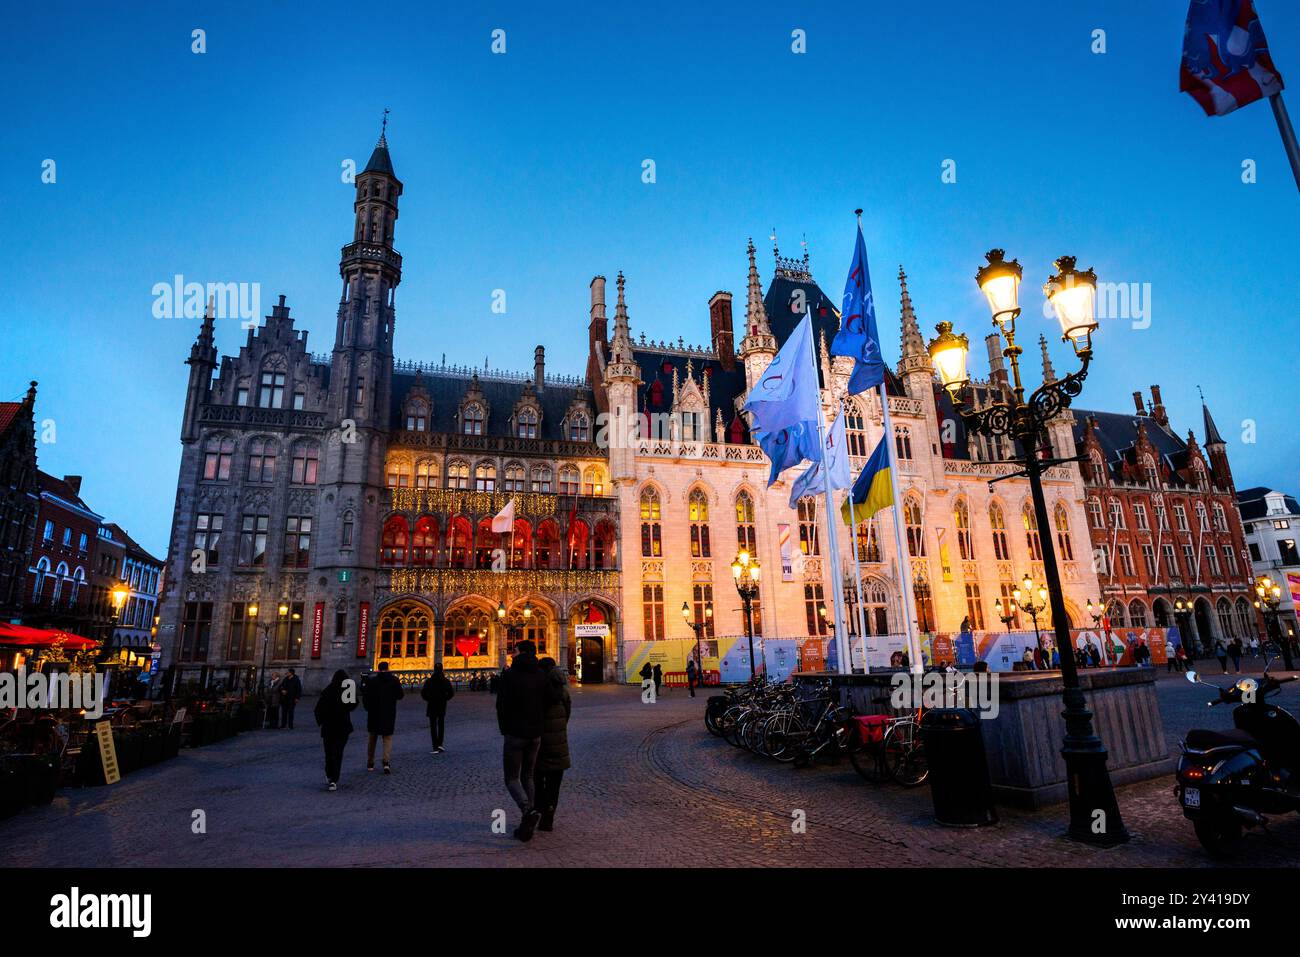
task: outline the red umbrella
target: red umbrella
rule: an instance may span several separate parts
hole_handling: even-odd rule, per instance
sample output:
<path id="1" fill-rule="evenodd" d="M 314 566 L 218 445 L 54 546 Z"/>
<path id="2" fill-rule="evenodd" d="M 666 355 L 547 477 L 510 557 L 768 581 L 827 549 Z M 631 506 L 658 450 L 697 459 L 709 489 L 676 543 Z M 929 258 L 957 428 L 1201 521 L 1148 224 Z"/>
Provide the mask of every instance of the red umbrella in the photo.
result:
<path id="1" fill-rule="evenodd" d="M 59 630 L 41 629 L 7 623 L 0 623 L 0 646 L 41 648 L 49 647 L 61 640 L 65 649 L 82 649 L 98 647 L 100 643 L 96 641 Z"/>

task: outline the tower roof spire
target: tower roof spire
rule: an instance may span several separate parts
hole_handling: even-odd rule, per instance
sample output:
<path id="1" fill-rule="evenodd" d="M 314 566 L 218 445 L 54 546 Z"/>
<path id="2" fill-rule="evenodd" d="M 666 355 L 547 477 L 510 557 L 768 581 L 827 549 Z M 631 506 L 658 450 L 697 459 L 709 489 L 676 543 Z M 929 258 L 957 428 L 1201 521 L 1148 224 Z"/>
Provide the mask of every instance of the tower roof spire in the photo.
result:
<path id="1" fill-rule="evenodd" d="M 620 269 L 616 279 L 617 291 L 614 331 L 614 351 L 619 352 L 618 344 L 623 344 L 630 351 L 630 331 L 625 296 L 625 277 Z"/>
<path id="2" fill-rule="evenodd" d="M 389 110 L 385 108 L 382 119 L 381 128 L 381 133 L 376 146 L 363 172 L 377 172 L 395 177 L 386 139 L 386 129 Z"/>
<path id="3" fill-rule="evenodd" d="M 1043 380 L 1045 383 L 1055 381 L 1056 377 L 1048 351 L 1047 341 L 1044 335 L 1040 334 L 1039 339 L 1042 361 Z"/>
<path id="4" fill-rule="evenodd" d="M 748 243 L 747 251 L 748 259 L 748 277 L 746 315 L 746 334 L 770 335 L 771 331 L 766 316 L 761 283 L 756 264 L 756 250 L 751 237 Z"/>
<path id="5" fill-rule="evenodd" d="M 1226 445 L 1218 430 L 1216 425 L 1206 404 L 1203 393 L 1199 385 L 1197 386 L 1202 402 L 1204 427 L 1205 431 L 1205 445 L 1207 448 L 1212 445 Z"/>
<path id="6" fill-rule="evenodd" d="M 928 359 L 928 355 L 913 308 L 907 285 L 907 278 L 901 263 L 898 274 L 901 290 L 901 349 L 903 358 L 918 356 L 924 356 Z"/>

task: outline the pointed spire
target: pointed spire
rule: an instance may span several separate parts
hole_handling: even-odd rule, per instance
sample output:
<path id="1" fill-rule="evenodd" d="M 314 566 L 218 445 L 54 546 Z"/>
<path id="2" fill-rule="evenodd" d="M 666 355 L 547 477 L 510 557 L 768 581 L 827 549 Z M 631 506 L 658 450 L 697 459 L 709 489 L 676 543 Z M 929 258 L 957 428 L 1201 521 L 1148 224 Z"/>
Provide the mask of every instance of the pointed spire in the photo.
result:
<path id="1" fill-rule="evenodd" d="M 748 257 L 748 283 L 746 313 L 746 335 L 770 335 L 771 333 L 764 307 L 762 288 L 755 260 L 756 250 L 751 238 L 748 243 L 747 251 Z"/>
<path id="2" fill-rule="evenodd" d="M 1218 445 L 1222 446 L 1226 444 L 1220 434 L 1208 408 L 1205 402 L 1204 396 L 1200 386 L 1197 386 L 1202 402 L 1204 427 L 1205 431 L 1205 447 L 1207 448 L 1213 445 Z"/>
<path id="3" fill-rule="evenodd" d="M 611 345 L 611 353 L 614 362 L 626 362 L 631 360 L 631 351 L 632 347 L 625 295 L 625 279 L 621 269 L 617 276 L 617 297 L 615 314 L 614 333 Z"/>
<path id="4" fill-rule="evenodd" d="M 1042 361 L 1043 380 L 1045 383 L 1055 381 L 1056 377 L 1048 351 L 1047 341 L 1044 335 L 1040 334 L 1039 339 Z"/>
<path id="5" fill-rule="evenodd" d="M 901 321 L 902 333 L 901 342 L 903 359 L 918 356 L 926 356 L 928 361 L 928 355 L 913 308 L 907 286 L 907 278 L 901 264 L 898 275 L 901 289 Z"/>
<path id="6" fill-rule="evenodd" d="M 385 108 L 381 126 L 381 133 L 376 146 L 363 172 L 380 172 L 395 177 L 386 139 L 386 132 L 387 118 L 390 111 Z"/>

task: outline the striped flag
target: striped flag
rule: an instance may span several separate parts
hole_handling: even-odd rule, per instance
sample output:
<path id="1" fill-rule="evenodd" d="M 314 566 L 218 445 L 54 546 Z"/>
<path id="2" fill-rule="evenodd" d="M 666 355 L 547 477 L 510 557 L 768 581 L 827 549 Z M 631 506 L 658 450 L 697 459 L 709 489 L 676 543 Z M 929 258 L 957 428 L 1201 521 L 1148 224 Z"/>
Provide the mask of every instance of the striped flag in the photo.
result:
<path id="1" fill-rule="evenodd" d="M 1283 79 L 1271 59 L 1266 39 L 1251 0 L 1191 0 L 1186 22 L 1180 73 L 1180 90 L 1188 92 L 1210 116 L 1224 115 L 1252 102 L 1279 93 L 1284 87 Z"/>
<path id="2" fill-rule="evenodd" d="M 869 518 L 882 509 L 894 504 L 887 439 L 883 434 L 881 439 L 852 488 L 840 510 L 846 524 L 852 524 L 853 516 L 861 521 Z M 852 517 L 849 502 L 853 502 Z"/>

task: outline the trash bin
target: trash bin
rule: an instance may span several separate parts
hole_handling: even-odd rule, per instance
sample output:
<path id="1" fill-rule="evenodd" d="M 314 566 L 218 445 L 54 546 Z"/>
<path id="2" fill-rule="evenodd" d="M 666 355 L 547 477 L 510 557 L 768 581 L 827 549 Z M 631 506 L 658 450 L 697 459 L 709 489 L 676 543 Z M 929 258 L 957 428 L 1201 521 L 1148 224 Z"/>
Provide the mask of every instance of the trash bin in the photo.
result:
<path id="1" fill-rule="evenodd" d="M 970 709 L 945 708 L 930 710 L 924 714 L 921 724 L 922 741 L 926 757 L 936 822 L 944 826 L 961 827 L 975 827 L 996 823 L 998 819 L 994 808 L 986 755 L 978 716 Z"/>

